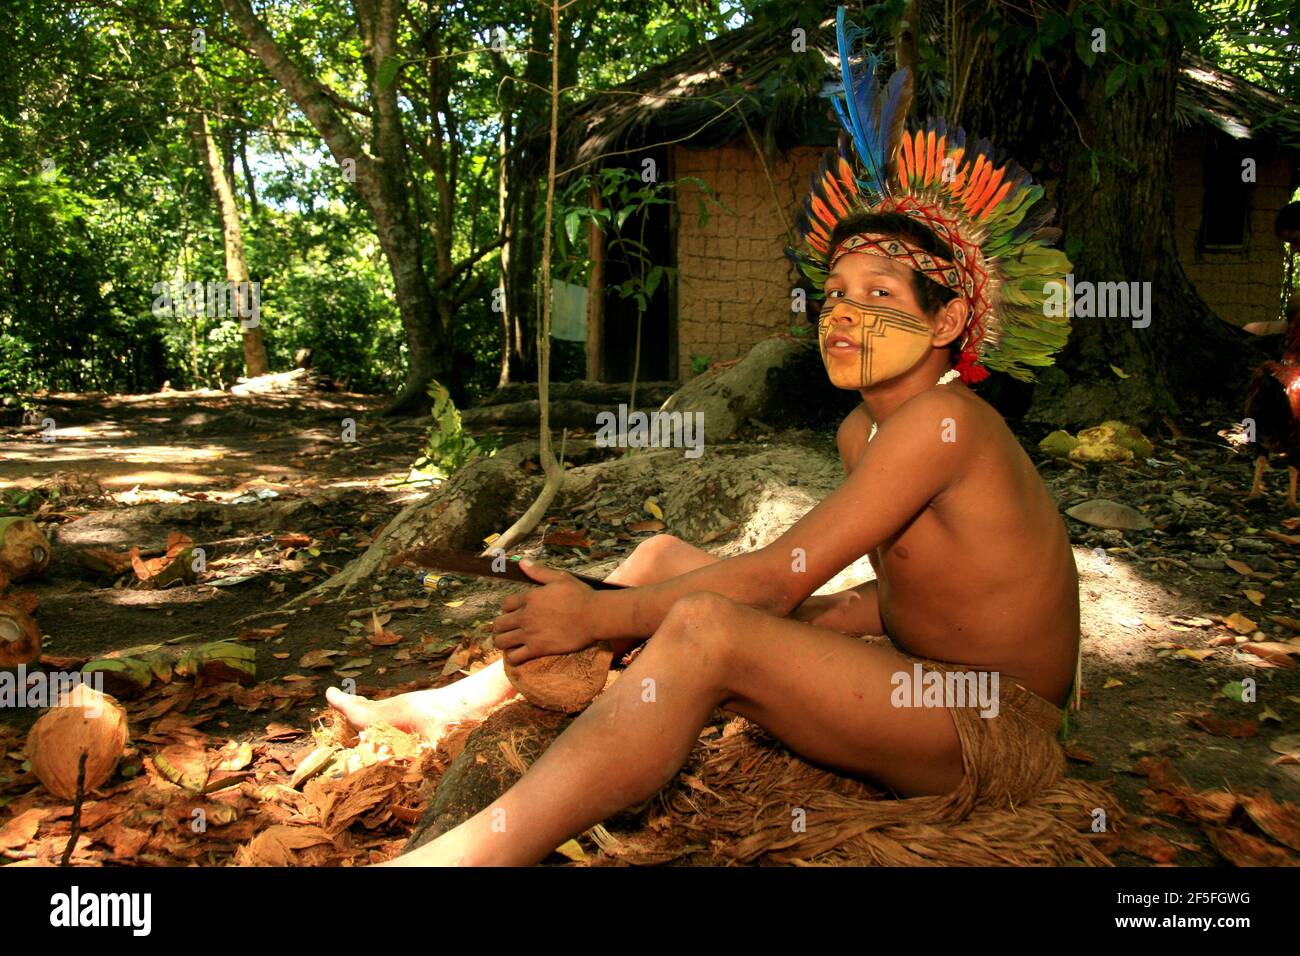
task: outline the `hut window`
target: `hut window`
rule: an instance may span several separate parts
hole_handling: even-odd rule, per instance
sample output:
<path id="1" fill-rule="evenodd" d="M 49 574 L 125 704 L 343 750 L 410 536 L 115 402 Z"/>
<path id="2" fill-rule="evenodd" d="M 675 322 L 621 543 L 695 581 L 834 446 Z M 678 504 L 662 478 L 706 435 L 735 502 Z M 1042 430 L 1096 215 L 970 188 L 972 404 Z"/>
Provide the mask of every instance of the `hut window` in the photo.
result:
<path id="1" fill-rule="evenodd" d="M 1236 140 L 1212 140 L 1208 145 L 1204 171 L 1201 245 L 1203 250 L 1210 251 L 1243 250 L 1247 243 L 1252 184 L 1243 181 L 1243 159 L 1246 153 Z"/>

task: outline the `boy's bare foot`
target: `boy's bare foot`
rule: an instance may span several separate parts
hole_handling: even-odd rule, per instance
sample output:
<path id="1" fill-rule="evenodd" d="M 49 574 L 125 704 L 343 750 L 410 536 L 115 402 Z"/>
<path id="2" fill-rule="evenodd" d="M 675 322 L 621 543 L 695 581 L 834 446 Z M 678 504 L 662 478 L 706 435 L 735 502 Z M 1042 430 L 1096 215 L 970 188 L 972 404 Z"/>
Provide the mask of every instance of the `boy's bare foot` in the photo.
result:
<path id="1" fill-rule="evenodd" d="M 360 730 L 372 724 L 383 722 L 402 730 L 417 733 L 431 745 L 436 745 L 453 725 L 463 722 L 482 720 L 491 706 L 472 706 L 449 688 L 443 688 L 417 691 L 382 700 L 373 701 L 361 696 L 348 694 L 335 687 L 329 687 L 325 694 L 329 705 L 341 713 L 355 729 Z"/>

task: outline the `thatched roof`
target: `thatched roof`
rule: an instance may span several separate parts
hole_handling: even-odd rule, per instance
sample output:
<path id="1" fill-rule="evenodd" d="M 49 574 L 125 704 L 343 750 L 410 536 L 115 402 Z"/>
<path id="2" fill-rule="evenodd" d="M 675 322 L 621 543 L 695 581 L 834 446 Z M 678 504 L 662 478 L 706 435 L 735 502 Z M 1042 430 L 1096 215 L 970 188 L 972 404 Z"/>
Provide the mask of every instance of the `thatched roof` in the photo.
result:
<path id="1" fill-rule="evenodd" d="M 625 83 L 575 104 L 562 114 L 557 167 L 564 171 L 613 153 L 642 151 L 646 143 L 687 142 L 693 148 L 708 148 L 726 143 L 743 131 L 745 121 L 768 143 L 784 150 L 795 145 L 832 145 L 838 127 L 830 117 L 828 97 L 841 91 L 833 16 L 807 37 L 808 56 L 819 56 L 824 68 L 819 91 L 793 104 L 777 95 L 778 88 L 790 81 L 791 31 L 797 22 L 753 21 L 640 74 Z M 1204 125 L 1237 138 L 1260 138 L 1300 150 L 1300 111 L 1294 103 L 1193 55 L 1186 55 L 1177 92 L 1176 117 L 1182 125 Z M 545 156 L 545 127 L 531 133 L 529 153 L 534 157 Z M 817 86 L 816 75 L 804 77 L 809 89 Z M 818 61 L 809 60 L 811 73 Z"/>
<path id="2" fill-rule="evenodd" d="M 1300 110 L 1295 103 L 1236 75 L 1221 69 L 1203 58 L 1188 54 L 1183 57 L 1183 64 L 1177 92 L 1176 108 L 1179 119 L 1207 125 L 1237 139 L 1261 139 L 1300 149 Z"/>

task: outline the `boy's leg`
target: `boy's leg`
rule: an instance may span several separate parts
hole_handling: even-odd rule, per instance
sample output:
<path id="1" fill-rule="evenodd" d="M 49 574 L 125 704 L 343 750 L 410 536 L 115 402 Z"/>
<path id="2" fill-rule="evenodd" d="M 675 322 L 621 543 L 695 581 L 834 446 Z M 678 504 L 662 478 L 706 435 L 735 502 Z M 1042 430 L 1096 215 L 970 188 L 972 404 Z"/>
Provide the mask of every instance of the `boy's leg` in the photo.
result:
<path id="1" fill-rule="evenodd" d="M 536 863 L 569 838 L 654 794 L 678 772 L 713 709 L 719 705 L 755 721 L 803 756 L 815 762 L 870 777 L 906 795 L 950 792 L 962 780 L 961 743 L 944 708 L 893 708 L 893 674 L 910 671 L 911 663 L 891 647 L 871 644 L 810 625 L 774 617 L 712 594 L 695 594 L 677 602 L 645 649 L 608 691 L 596 700 L 538 759 L 518 783 L 487 808 L 426 846 L 392 862 L 401 865 L 516 865 Z"/>
<path id="2" fill-rule="evenodd" d="M 502 660 L 498 660 L 477 672 L 445 687 L 413 692 L 377 701 L 346 693 L 333 687 L 327 689 L 326 696 L 329 706 L 339 710 L 357 730 L 377 721 L 415 732 L 434 743 L 456 722 L 481 719 L 496 705 L 514 696 L 515 690 L 505 675 Z M 608 576 L 607 580 L 619 584 L 639 585 L 656 583 L 721 560 L 670 535 L 657 535 L 640 543 L 630 556 Z M 628 640 L 612 642 L 618 655 L 625 653 L 640 641 Z"/>

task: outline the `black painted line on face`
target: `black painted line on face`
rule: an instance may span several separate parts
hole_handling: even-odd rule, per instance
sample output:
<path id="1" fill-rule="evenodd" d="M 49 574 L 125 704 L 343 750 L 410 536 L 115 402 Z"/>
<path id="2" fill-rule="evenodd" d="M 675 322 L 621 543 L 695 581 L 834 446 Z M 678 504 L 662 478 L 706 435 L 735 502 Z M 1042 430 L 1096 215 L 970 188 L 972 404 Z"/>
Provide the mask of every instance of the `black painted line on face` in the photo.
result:
<path id="1" fill-rule="evenodd" d="M 930 327 L 925 321 L 914 314 L 886 306 L 862 303 L 848 298 L 842 298 L 837 300 L 827 300 L 819 316 L 819 331 L 830 324 L 835 307 L 841 304 L 847 304 L 860 311 L 880 317 L 892 326 L 922 333 L 930 333 Z"/>

